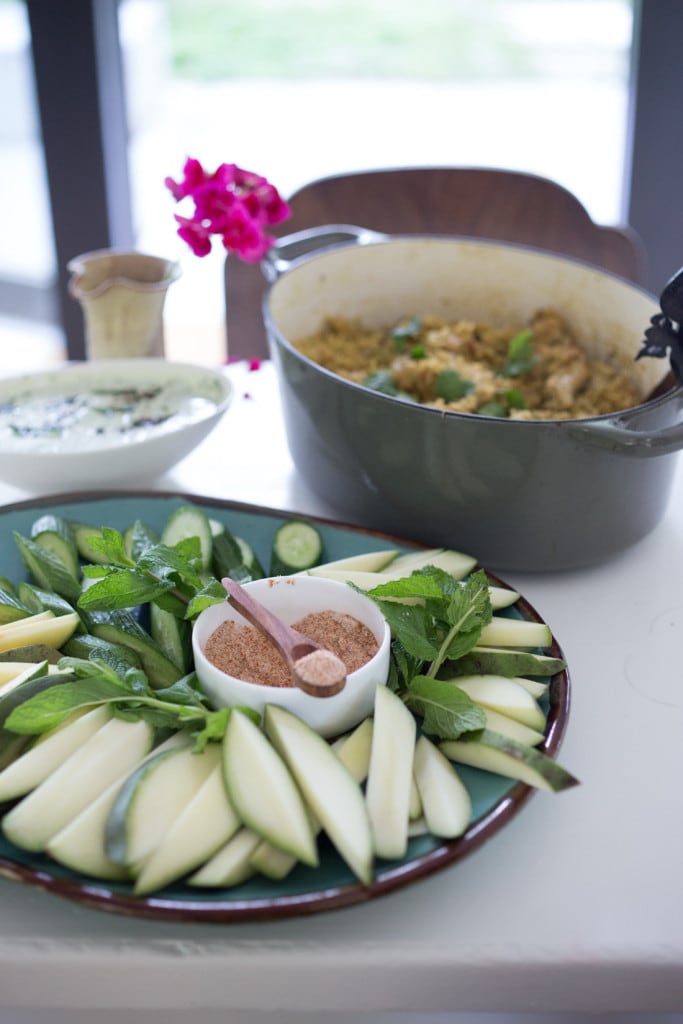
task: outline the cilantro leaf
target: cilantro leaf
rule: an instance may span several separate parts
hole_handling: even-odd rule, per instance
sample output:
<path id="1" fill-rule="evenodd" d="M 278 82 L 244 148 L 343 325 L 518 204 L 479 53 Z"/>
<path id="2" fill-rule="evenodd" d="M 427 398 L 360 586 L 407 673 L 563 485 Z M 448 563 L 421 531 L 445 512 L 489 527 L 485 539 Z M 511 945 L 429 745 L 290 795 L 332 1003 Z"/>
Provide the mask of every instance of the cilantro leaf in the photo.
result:
<path id="1" fill-rule="evenodd" d="M 422 730 L 426 733 L 445 739 L 457 739 L 462 733 L 485 728 L 486 721 L 485 712 L 467 694 L 456 685 L 424 676 L 416 676 L 411 682 L 407 695 L 406 702 L 412 710 L 422 717 Z"/>
<path id="2" fill-rule="evenodd" d="M 447 402 L 455 401 L 471 393 L 474 388 L 473 382 L 461 377 L 459 373 L 453 368 L 447 368 L 436 375 L 434 382 L 435 394 Z"/>
<path id="3" fill-rule="evenodd" d="M 532 368 L 539 359 L 535 354 L 532 339 L 534 334 L 529 328 L 521 331 L 511 339 L 508 345 L 507 360 L 502 372 L 504 376 L 512 377 L 522 375 Z"/>
<path id="4" fill-rule="evenodd" d="M 393 327 L 390 332 L 390 336 L 394 343 L 394 348 L 396 352 L 402 352 L 406 351 L 408 341 L 418 339 L 421 329 L 421 321 L 419 316 Z"/>

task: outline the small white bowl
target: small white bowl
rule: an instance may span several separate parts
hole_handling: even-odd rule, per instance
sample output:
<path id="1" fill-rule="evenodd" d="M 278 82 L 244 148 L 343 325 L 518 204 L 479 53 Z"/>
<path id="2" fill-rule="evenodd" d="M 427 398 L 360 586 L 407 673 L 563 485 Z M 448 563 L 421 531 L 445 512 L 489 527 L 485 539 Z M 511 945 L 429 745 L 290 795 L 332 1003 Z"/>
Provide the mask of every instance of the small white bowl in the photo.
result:
<path id="1" fill-rule="evenodd" d="M 149 481 L 174 466 L 202 441 L 226 412 L 232 396 L 231 382 L 221 370 L 190 364 L 175 363 L 161 358 L 100 360 L 71 364 L 49 371 L 0 379 L 0 476 L 6 483 L 44 493 L 145 479 Z M 103 411 L 93 411 L 97 403 Z"/>
<path id="2" fill-rule="evenodd" d="M 228 601 L 208 607 L 198 617 L 194 625 L 192 639 L 196 673 L 207 695 L 217 707 L 239 705 L 247 706 L 262 713 L 267 703 L 283 707 L 302 718 L 322 736 L 331 737 L 349 730 L 373 712 L 376 686 L 385 685 L 388 678 L 391 634 L 387 622 L 374 602 L 345 583 L 303 575 L 265 578 L 245 584 L 248 593 L 290 626 L 309 613 L 331 610 L 352 615 L 371 630 L 379 645 L 378 651 L 364 666 L 348 675 L 344 689 L 331 697 L 314 697 L 295 687 L 278 687 L 251 683 L 225 673 L 209 661 L 203 651 L 210 636 L 223 621 L 230 620 L 246 625 L 246 621 Z"/>

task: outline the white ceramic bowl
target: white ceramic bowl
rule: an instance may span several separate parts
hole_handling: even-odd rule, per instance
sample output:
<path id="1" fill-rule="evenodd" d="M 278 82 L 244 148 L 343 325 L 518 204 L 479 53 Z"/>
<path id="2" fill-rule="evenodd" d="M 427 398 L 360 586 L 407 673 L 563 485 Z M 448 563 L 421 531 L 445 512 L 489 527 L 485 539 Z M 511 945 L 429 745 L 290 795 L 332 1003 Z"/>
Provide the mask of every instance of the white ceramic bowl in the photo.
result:
<path id="1" fill-rule="evenodd" d="M 345 583 L 303 575 L 258 579 L 245 585 L 250 595 L 291 626 L 309 612 L 332 610 L 354 616 L 372 631 L 379 644 L 379 649 L 372 659 L 359 669 L 349 674 L 344 689 L 334 696 L 321 698 L 312 696 L 295 687 L 276 687 L 251 683 L 227 674 L 211 663 L 204 654 L 204 648 L 209 637 L 222 622 L 228 620 L 246 624 L 244 619 L 228 601 L 206 608 L 196 619 L 192 636 L 196 673 L 206 693 L 216 706 L 246 705 L 262 713 L 267 703 L 279 705 L 299 716 L 323 736 L 332 737 L 352 728 L 372 712 L 376 687 L 386 684 L 389 668 L 390 630 L 381 612 L 371 599 L 355 591 Z"/>
<path id="2" fill-rule="evenodd" d="M 224 373 L 216 369 L 152 358 L 104 360 L 71 364 L 48 371 L 4 378 L 0 383 L 0 477 L 8 484 L 45 493 L 154 478 L 184 458 L 213 428 L 226 411 L 231 399 L 231 385 Z"/>

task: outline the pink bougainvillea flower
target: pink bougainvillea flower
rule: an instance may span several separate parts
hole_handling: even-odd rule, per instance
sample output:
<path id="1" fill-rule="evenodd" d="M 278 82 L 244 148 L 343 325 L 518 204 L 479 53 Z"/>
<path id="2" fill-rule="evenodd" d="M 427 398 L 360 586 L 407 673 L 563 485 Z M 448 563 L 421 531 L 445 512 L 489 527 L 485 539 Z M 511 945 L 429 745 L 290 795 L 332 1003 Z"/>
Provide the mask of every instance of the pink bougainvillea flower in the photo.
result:
<path id="1" fill-rule="evenodd" d="M 275 239 L 266 229 L 290 217 L 290 209 L 277 190 L 266 178 L 232 164 L 222 164 L 212 173 L 207 172 L 200 162 L 189 157 L 184 164 L 181 181 L 166 177 L 165 184 L 177 202 L 189 200 L 195 205 L 191 217 L 175 215 L 179 226 L 178 233 L 197 256 L 206 256 L 211 250 L 213 237 L 219 237 L 227 253 L 233 253 L 246 262 L 257 262 L 265 256 Z"/>

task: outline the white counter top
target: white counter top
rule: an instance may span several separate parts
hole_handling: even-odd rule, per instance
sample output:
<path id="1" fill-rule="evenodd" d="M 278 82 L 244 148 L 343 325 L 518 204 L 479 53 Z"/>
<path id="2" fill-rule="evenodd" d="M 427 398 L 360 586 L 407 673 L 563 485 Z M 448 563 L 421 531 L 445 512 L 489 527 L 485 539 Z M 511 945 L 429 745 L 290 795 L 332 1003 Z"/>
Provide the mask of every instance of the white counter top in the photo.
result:
<path id="1" fill-rule="evenodd" d="M 0 879 L 0 1007 L 159 1010 L 193 1013 L 198 1008 L 280 1014 L 279 1021 L 309 1010 L 317 1021 L 324 1010 L 355 1012 L 402 1010 L 422 1013 L 481 1011 L 672 1012 L 683 1009 L 683 674 L 680 648 L 683 637 L 683 468 L 680 464 L 667 517 L 653 534 L 608 565 L 562 575 L 508 576 L 548 621 L 568 657 L 572 686 L 572 712 L 560 759 L 583 783 L 562 795 L 538 793 L 509 825 L 471 857 L 414 885 L 370 903 L 328 913 L 273 922 L 209 925 L 146 921 L 90 910 L 20 884 Z M 284 440 L 271 366 L 250 374 L 242 363 L 231 370 L 237 383 L 236 402 L 217 431 L 173 472 L 150 486 L 335 517 L 296 477 Z M 0 486 L 2 504 L 28 496 Z"/>

